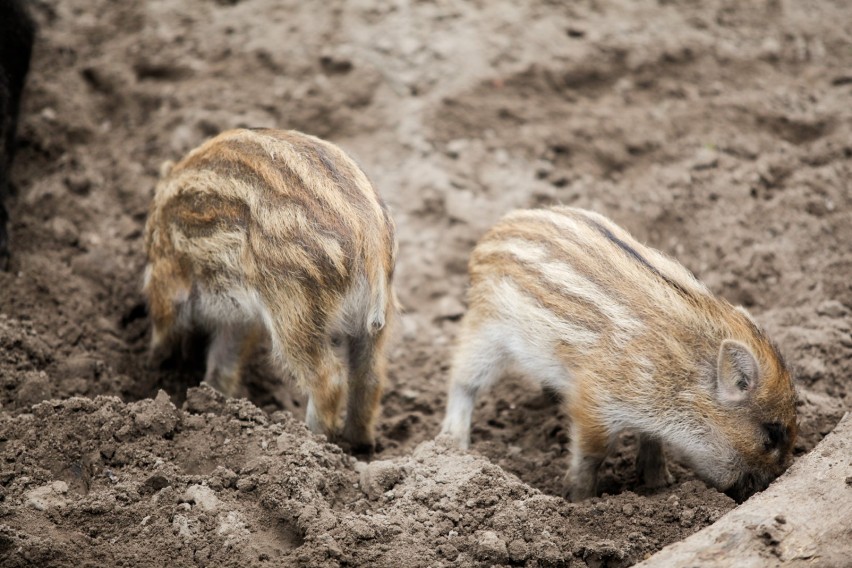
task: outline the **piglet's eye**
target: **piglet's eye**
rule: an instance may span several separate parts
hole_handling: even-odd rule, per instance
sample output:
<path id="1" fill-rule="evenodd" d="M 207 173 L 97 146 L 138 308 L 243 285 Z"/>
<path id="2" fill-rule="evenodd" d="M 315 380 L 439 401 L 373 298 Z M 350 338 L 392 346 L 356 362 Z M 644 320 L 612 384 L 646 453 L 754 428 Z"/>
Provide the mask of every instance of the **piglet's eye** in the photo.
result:
<path id="1" fill-rule="evenodd" d="M 783 424 L 779 423 L 763 423 L 762 427 L 766 436 L 766 441 L 764 442 L 765 450 L 768 451 L 779 448 L 787 442 L 788 438 L 787 430 Z"/>

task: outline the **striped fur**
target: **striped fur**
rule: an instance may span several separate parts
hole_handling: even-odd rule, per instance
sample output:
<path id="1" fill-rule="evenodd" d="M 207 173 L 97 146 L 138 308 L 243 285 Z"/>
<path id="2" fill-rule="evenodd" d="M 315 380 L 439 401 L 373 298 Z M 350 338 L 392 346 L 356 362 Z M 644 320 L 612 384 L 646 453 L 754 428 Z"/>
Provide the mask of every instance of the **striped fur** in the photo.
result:
<path id="1" fill-rule="evenodd" d="M 290 374 L 310 395 L 307 420 L 312 430 L 332 435 L 338 432 L 339 406 L 348 389 L 348 409 L 343 438 L 353 445 L 370 445 L 385 373 L 383 344 L 397 305 L 391 284 L 396 252 L 394 225 L 381 199 L 361 169 L 335 145 L 294 131 L 238 129 L 223 133 L 195 149 L 174 166 L 167 166 L 158 185 L 146 227 L 145 244 L 148 261 L 144 286 L 153 325 L 152 358 L 158 359 L 171 350 L 180 336 L 197 327 L 212 333 L 205 380 L 229 396 L 235 394 L 242 366 L 258 341 L 269 338 L 274 362 L 282 374 Z"/>
<path id="2" fill-rule="evenodd" d="M 469 311 L 464 319 L 452 371 L 447 412 L 443 429 L 465 447 L 469 444 L 470 423 L 475 396 L 511 369 L 563 394 L 571 420 L 572 460 L 568 478 L 572 500 L 582 499 L 595 494 L 596 471 L 618 432 L 632 428 L 640 436 L 640 474 L 647 486 L 659 486 L 670 481 L 661 450 L 663 442 L 680 454 L 707 481 L 742 498 L 763 485 L 787 467 L 796 433 L 795 392 L 791 378 L 778 351 L 745 310 L 716 297 L 682 265 L 633 239 L 627 232 L 599 214 L 574 208 L 516 211 L 503 219 L 479 242 L 470 259 Z"/>

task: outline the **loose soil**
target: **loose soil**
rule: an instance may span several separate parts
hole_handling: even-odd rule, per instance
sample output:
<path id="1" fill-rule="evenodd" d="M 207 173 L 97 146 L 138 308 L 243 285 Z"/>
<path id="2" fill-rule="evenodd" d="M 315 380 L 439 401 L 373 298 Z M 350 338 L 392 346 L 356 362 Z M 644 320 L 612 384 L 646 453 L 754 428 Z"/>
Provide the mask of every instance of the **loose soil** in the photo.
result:
<path id="1" fill-rule="evenodd" d="M 339 566 L 627 566 L 715 521 L 735 504 L 677 465 L 674 486 L 654 491 L 641 486 L 633 473 L 635 440 L 627 433 L 603 467 L 603 497 L 572 505 L 559 498 L 568 456 L 567 418 L 554 400 L 519 377 L 508 377 L 476 408 L 472 452 L 462 453 L 434 440 L 442 417 L 448 364 L 464 304 L 467 257 L 479 235 L 512 208 L 560 203 L 600 210 L 650 245 L 674 255 L 720 295 L 749 308 L 779 344 L 796 371 L 800 394 L 797 457 L 813 448 L 847 410 L 852 339 L 852 4 L 839 1 L 633 1 L 531 2 L 197 0 L 34 2 L 40 32 L 22 110 L 10 222 L 13 255 L 9 271 L 0 277 L 0 566 Z M 393 346 L 374 462 L 357 461 L 303 427 L 305 397 L 268 370 L 261 350 L 245 383 L 245 400 L 226 401 L 199 383 L 204 369 L 200 358 L 165 372 L 145 368 L 148 324 L 141 288 L 143 225 L 161 162 L 179 157 L 211 135 L 239 125 L 294 128 L 333 140 L 358 159 L 393 209 L 400 241 L 397 288 L 404 309 Z"/>

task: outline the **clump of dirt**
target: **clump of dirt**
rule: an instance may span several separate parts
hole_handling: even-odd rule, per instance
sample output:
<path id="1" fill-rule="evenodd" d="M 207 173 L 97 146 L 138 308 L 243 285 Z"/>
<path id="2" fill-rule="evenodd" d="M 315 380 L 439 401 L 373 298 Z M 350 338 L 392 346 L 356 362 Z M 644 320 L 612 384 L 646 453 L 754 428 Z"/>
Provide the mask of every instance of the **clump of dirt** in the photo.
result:
<path id="1" fill-rule="evenodd" d="M 702 527 L 734 504 L 675 465 L 675 486 L 651 492 L 634 478 L 635 439 L 625 434 L 602 470 L 603 498 L 575 506 L 559 500 L 568 459 L 568 423 L 558 404 L 519 377 L 509 377 L 476 406 L 472 454 L 461 454 L 431 441 L 439 430 L 452 345 L 465 308 L 466 260 L 477 238 L 510 209 L 561 203 L 595 209 L 684 263 L 715 292 L 750 309 L 778 343 L 796 372 L 800 394 L 798 456 L 812 449 L 849 407 L 849 362 L 852 358 L 852 143 L 852 5 L 816 1 L 682 2 L 602 0 L 564 5 L 547 1 L 478 3 L 366 1 L 280 2 L 274 0 L 110 2 L 106 0 L 31 1 L 40 29 L 23 104 L 10 207 L 11 265 L 0 277 L 1 549 L 10 552 L 2 562 L 120 564 L 249 565 L 280 557 L 305 564 L 453 565 L 626 565 Z M 329 138 L 358 158 L 392 208 L 401 244 L 396 286 L 405 310 L 390 355 L 390 384 L 384 397 L 376 460 L 367 470 L 301 428 L 305 399 L 266 367 L 261 349 L 245 383 L 246 402 L 225 402 L 196 387 L 203 374 L 203 356 L 163 373 L 145 367 L 149 323 L 140 292 L 143 263 L 141 233 L 159 168 L 221 130 L 239 126 L 295 128 Z"/>

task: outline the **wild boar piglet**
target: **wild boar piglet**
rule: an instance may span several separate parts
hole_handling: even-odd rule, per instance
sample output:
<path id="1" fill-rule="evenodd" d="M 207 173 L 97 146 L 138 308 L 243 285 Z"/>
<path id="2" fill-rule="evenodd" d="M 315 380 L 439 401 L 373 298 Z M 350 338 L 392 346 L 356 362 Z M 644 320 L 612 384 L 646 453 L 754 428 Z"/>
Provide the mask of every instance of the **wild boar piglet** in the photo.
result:
<path id="1" fill-rule="evenodd" d="M 664 444 L 676 452 L 703 480 L 741 500 L 768 484 L 788 466 L 796 434 L 796 395 L 791 375 L 778 350 L 746 310 L 716 297 L 683 266 L 656 250 L 640 244 L 624 230 L 600 214 L 572 207 L 512 212 L 487 233 L 477 245 L 470 260 L 469 312 L 464 317 L 451 372 L 448 405 L 442 429 L 464 447 L 469 445 L 471 418 L 476 396 L 508 371 L 517 372 L 562 395 L 570 422 L 571 463 L 566 480 L 566 491 L 574 501 L 596 495 L 597 470 L 620 431 L 627 429 L 639 434 L 638 474 L 645 486 L 656 487 L 672 482 L 661 450 Z"/>
<path id="2" fill-rule="evenodd" d="M 385 372 L 384 342 L 397 307 L 391 283 L 396 253 L 394 225 L 385 206 L 370 181 L 354 161 L 333 144 L 299 132 L 267 129 L 240 129 L 224 132 L 196 149 L 171 168 L 167 166 L 156 189 L 145 231 L 147 260 L 144 287 L 153 328 L 150 356 L 155 363 L 166 358 L 192 330 L 201 330 L 211 335 L 204 380 L 230 397 L 236 393 L 244 363 L 261 339 L 269 342 L 272 361 L 281 376 L 291 376 L 309 396 L 306 421 L 312 430 L 335 437 L 340 433 L 340 406 L 347 400 L 342 440 L 358 450 L 373 446 L 373 433 Z"/>

